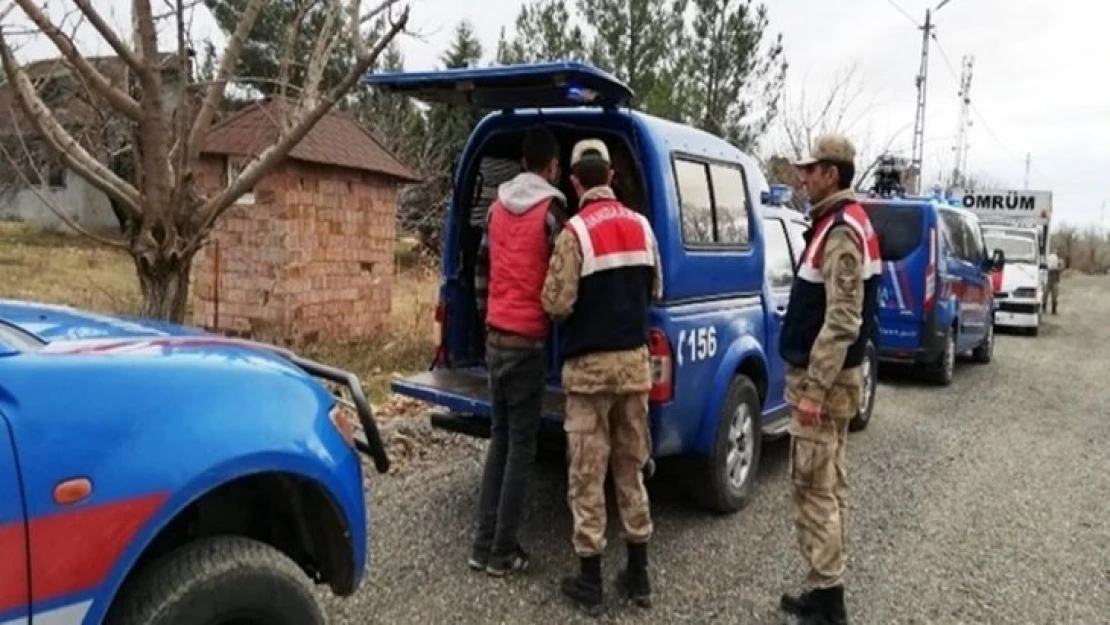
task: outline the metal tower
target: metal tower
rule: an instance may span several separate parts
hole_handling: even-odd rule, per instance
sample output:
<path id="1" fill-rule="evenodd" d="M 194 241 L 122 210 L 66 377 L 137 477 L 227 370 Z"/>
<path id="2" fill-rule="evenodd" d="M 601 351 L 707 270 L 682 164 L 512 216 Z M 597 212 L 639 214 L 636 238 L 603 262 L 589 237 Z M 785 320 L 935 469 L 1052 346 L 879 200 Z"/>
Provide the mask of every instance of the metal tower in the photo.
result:
<path id="1" fill-rule="evenodd" d="M 968 131 L 972 123 L 970 105 L 970 89 L 972 76 L 973 56 L 964 55 L 962 62 L 962 68 L 959 94 L 961 106 L 956 143 L 954 148 L 955 158 L 951 185 L 955 187 L 962 187 L 967 174 L 967 158 L 969 147 L 969 135 Z"/>
<path id="2" fill-rule="evenodd" d="M 913 178 L 913 194 L 920 194 L 923 158 L 924 130 L 928 61 L 929 39 L 932 31 L 931 10 L 927 10 L 924 24 L 922 28 L 923 36 L 920 70 L 916 78 L 917 96 L 916 112 L 911 160 L 911 171 Z"/>

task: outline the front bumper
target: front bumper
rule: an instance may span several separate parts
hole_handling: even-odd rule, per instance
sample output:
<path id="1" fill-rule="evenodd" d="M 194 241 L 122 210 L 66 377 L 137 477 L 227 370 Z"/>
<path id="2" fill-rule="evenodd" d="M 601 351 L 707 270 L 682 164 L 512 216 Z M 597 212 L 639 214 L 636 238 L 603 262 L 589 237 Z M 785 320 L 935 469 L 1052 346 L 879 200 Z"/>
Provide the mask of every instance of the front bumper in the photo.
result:
<path id="1" fill-rule="evenodd" d="M 1038 327 L 1040 320 L 1041 304 L 1038 300 L 1023 299 L 1021 300 L 1003 300 L 998 303 L 998 307 L 995 313 L 995 325 L 1003 327 Z"/>

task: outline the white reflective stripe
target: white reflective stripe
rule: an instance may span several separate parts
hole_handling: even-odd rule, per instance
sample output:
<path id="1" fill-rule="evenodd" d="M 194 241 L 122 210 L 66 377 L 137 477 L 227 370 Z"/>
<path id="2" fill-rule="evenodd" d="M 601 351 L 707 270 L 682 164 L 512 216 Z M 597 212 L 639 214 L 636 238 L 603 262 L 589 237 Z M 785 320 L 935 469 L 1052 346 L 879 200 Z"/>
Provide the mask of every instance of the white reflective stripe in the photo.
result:
<path id="1" fill-rule="evenodd" d="M 584 222 L 578 215 L 568 220 L 567 224 L 574 232 L 579 242 L 583 258 L 582 274 L 586 275 L 587 268 L 593 267 L 594 254 L 592 242 Z"/>
<path id="2" fill-rule="evenodd" d="M 651 267 L 653 262 L 653 257 L 650 251 L 638 251 L 634 252 L 623 252 L 608 254 L 602 257 L 595 257 L 588 268 L 584 259 L 582 275 L 584 277 L 600 271 L 613 269 L 640 266 Z"/>
<path id="3" fill-rule="evenodd" d="M 824 282 L 824 278 L 820 271 L 815 268 L 809 263 L 806 263 L 798 268 L 798 277 L 803 280 L 810 283 L 823 284 Z"/>
<path id="4" fill-rule="evenodd" d="M 650 225 L 642 216 L 636 215 L 641 226 L 644 230 L 646 250 L 613 253 L 598 257 L 595 253 L 589 232 L 583 220 L 577 215 L 566 222 L 574 231 L 579 241 L 583 259 L 581 274 L 582 278 L 601 271 L 620 268 L 639 266 L 653 267 L 654 260 L 652 243 L 654 239 Z"/>
<path id="5" fill-rule="evenodd" d="M 899 309 L 906 309 L 905 301 L 901 289 L 900 282 L 897 275 L 896 266 L 894 262 L 888 262 L 887 264 L 891 277 L 891 283 L 893 286 L 895 296 Z"/>
<path id="6" fill-rule="evenodd" d="M 92 599 L 51 609 L 33 613 L 33 621 L 35 625 L 81 625 L 92 603 Z M 0 623 L 0 625 L 26 625 L 27 621 L 26 616 L 21 618 Z"/>

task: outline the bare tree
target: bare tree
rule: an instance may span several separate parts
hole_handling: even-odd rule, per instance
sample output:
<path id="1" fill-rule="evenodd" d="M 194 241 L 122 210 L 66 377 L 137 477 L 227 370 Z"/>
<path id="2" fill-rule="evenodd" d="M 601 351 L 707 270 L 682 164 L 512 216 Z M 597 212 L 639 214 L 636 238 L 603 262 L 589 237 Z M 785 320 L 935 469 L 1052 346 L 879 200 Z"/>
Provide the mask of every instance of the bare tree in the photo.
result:
<path id="1" fill-rule="evenodd" d="M 847 136 L 857 148 L 855 183 L 862 183 L 870 175 L 878 161 L 878 157 L 888 152 L 905 128 L 891 134 L 881 141 L 876 141 L 872 125 L 867 122 L 874 108 L 874 96 L 868 96 L 856 65 L 852 63 L 839 71 L 828 88 L 815 99 L 804 85 L 798 92 L 796 100 L 787 94 L 783 96 L 783 107 L 778 119 L 775 152 L 772 174 L 774 181 L 797 187 L 796 179 L 782 157 L 792 160 L 800 158 L 809 151 L 815 139 L 822 134 L 835 133 Z M 795 199 L 800 202 L 804 199 L 800 189 L 795 188 Z"/>
<path id="2" fill-rule="evenodd" d="M 177 321 L 184 319 L 192 261 L 217 222 L 238 199 L 278 165 L 299 142 L 351 90 L 408 21 L 408 6 L 395 13 L 402 0 L 383 0 L 368 9 L 358 0 L 319 0 L 327 10 L 326 24 L 313 44 L 304 85 L 294 94 L 292 89 L 281 91 L 288 97 L 275 142 L 260 151 L 225 188 L 212 190 L 199 187 L 196 174 L 201 152 L 247 35 L 270 0 L 247 0 L 236 29 L 228 41 L 212 81 L 203 84 L 193 80 L 188 13 L 195 3 L 187 0 L 166 0 L 169 11 L 157 15 L 150 0 L 132 1 L 132 31 L 129 44 L 87 0 L 72 0 L 80 15 L 112 49 L 127 70 L 122 80 L 109 76 L 79 52 L 73 40 L 36 0 L 10 0 L 0 3 L 0 59 L 19 108 L 37 135 L 58 155 L 66 167 L 111 198 L 123 214 L 123 238 L 104 242 L 126 249 L 134 259 L 146 316 Z M 112 169 L 107 149 L 90 149 L 57 117 L 15 55 L 11 41 L 15 29 L 3 25 L 17 5 L 40 33 L 52 41 L 68 68 L 94 100 L 127 122 L 135 172 L 124 177 Z M 343 41 L 350 45 L 356 60 L 337 84 L 322 89 L 322 78 L 327 61 Z M 176 52 L 170 55 L 158 54 L 157 43 L 159 25 L 171 25 Z M 290 23 L 288 41 L 297 38 L 299 23 Z M 177 75 L 176 86 L 166 78 Z"/>

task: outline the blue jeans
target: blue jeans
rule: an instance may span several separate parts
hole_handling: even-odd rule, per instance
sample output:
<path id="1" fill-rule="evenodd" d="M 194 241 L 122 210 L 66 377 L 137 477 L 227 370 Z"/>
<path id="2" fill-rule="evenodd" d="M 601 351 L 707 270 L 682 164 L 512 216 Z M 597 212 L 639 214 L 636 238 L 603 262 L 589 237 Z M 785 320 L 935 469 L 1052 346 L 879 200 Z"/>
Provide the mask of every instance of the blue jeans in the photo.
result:
<path id="1" fill-rule="evenodd" d="M 518 533 L 528 481 L 535 459 L 546 372 L 546 354 L 544 349 L 499 349 L 488 347 L 487 351 L 491 396 L 491 434 L 483 474 L 477 521 L 477 529 L 473 552 L 475 556 L 493 561 L 509 558 L 519 549 Z"/>

